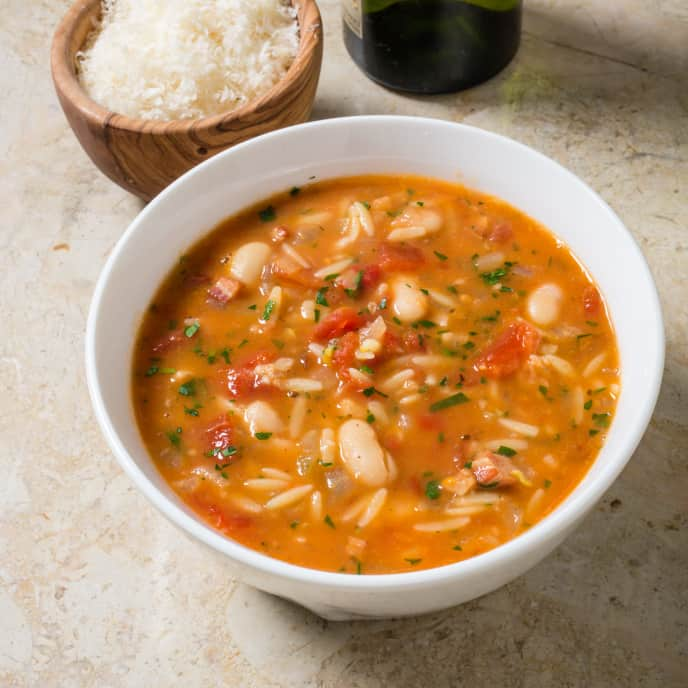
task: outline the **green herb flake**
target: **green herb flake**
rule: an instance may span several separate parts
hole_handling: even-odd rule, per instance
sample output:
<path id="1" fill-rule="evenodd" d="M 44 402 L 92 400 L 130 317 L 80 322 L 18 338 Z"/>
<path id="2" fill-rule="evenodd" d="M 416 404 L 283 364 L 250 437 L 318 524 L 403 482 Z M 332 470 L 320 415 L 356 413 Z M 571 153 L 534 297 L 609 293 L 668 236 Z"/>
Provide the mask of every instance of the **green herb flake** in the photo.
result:
<path id="1" fill-rule="evenodd" d="M 230 445 L 222 449 L 220 452 L 221 455 L 226 458 L 233 456 L 239 451 L 236 447 Z"/>
<path id="2" fill-rule="evenodd" d="M 402 324 L 401 321 L 398 317 L 394 316 L 393 317 L 392 319 L 394 323 L 400 326 Z"/>
<path id="3" fill-rule="evenodd" d="M 592 406 L 592 400 L 590 399 L 584 403 L 583 408 L 586 410 L 590 410 Z"/>
<path id="4" fill-rule="evenodd" d="M 320 309 L 314 309 L 314 322 L 317 323 L 320 321 L 320 317 L 321 313 Z"/>
<path id="5" fill-rule="evenodd" d="M 486 316 L 481 318 L 482 321 L 487 322 L 496 322 L 499 318 L 501 314 L 501 310 L 496 310 L 494 314 L 495 315 Z"/>
<path id="6" fill-rule="evenodd" d="M 441 494 L 440 480 L 431 480 L 426 483 L 425 490 L 425 496 L 432 500 L 436 500 L 440 498 Z"/>
<path id="7" fill-rule="evenodd" d="M 300 193 L 301 189 L 299 187 L 295 186 L 290 189 L 289 193 L 292 197 L 296 196 Z"/>
<path id="8" fill-rule="evenodd" d="M 592 418 L 593 422 L 600 428 L 608 428 L 610 421 L 610 413 L 593 413 Z"/>
<path id="9" fill-rule="evenodd" d="M 198 405 L 196 406 L 191 408 L 184 406 L 184 413 L 191 416 L 198 417 L 199 415 L 199 410 L 197 409 L 202 408 Z"/>
<path id="10" fill-rule="evenodd" d="M 590 429 L 588 433 L 589 435 L 589 436 L 593 437 L 599 433 L 599 430 L 594 429 Z"/>
<path id="11" fill-rule="evenodd" d="M 266 302 L 261 319 L 264 321 L 268 321 L 269 320 L 274 309 L 276 305 L 276 300 L 270 299 Z"/>
<path id="12" fill-rule="evenodd" d="M 576 335 L 576 340 L 579 341 L 582 339 L 589 337 L 593 336 L 592 335 L 591 333 L 584 333 L 586 334 L 582 334 Z"/>
<path id="13" fill-rule="evenodd" d="M 292 521 L 289 526 L 292 529 L 294 529 L 298 527 L 299 525 L 299 521 Z"/>
<path id="14" fill-rule="evenodd" d="M 545 489 L 547 489 L 551 487 L 552 483 L 552 481 L 548 479 L 546 479 L 543 484 Z"/>
<path id="15" fill-rule="evenodd" d="M 433 413 L 461 404 L 466 403 L 471 400 L 462 391 L 434 403 L 430 407 L 429 411 Z"/>
<path id="16" fill-rule="evenodd" d="M 267 440 L 271 437 L 273 433 L 271 432 L 256 432 L 254 435 L 255 438 L 259 440 Z"/>
<path id="17" fill-rule="evenodd" d="M 446 386 L 448 383 L 448 378 L 449 377 L 445 376 L 438 382 L 439 386 Z"/>
<path id="18" fill-rule="evenodd" d="M 366 201 L 362 201 L 361 204 L 368 210 L 372 209 L 370 203 Z"/>
<path id="19" fill-rule="evenodd" d="M 457 295 L 458 293 L 458 289 L 453 285 L 449 285 L 445 288 L 451 293 Z"/>
<path id="20" fill-rule="evenodd" d="M 237 348 L 241 348 L 248 344 L 249 342 L 249 340 L 245 338 L 239 343 L 239 344 Z"/>
<path id="21" fill-rule="evenodd" d="M 377 394 L 387 399 L 388 395 L 375 388 L 373 385 L 362 390 L 363 394 L 367 397 L 369 397 L 375 394 Z"/>
<path id="22" fill-rule="evenodd" d="M 422 558 L 406 558 L 403 560 L 407 562 L 412 566 L 414 566 L 422 562 Z"/>
<path id="23" fill-rule="evenodd" d="M 586 320 L 586 324 L 587 324 L 592 327 L 597 327 L 598 325 L 598 323 L 594 321 L 588 320 Z"/>
<path id="24" fill-rule="evenodd" d="M 257 308 L 257 304 L 252 304 L 248 306 L 249 311 L 250 310 L 256 310 Z"/>
<path id="25" fill-rule="evenodd" d="M 353 288 L 349 288 L 345 289 L 346 294 L 351 298 L 355 298 L 359 292 L 363 277 L 364 272 L 363 270 L 359 270 L 356 275 L 354 279 L 354 284 Z"/>
<path id="26" fill-rule="evenodd" d="M 372 375 L 374 372 L 370 367 L 364 364 L 359 367 L 359 370 L 367 374 L 368 374 Z"/>
<path id="27" fill-rule="evenodd" d="M 598 394 L 603 392 L 606 391 L 607 388 L 605 387 L 601 387 L 591 391 L 592 394 Z"/>
<path id="28" fill-rule="evenodd" d="M 231 360 L 230 357 L 230 353 L 229 349 L 225 346 L 220 352 L 221 357 L 223 358 L 226 364 L 230 364 Z"/>
<path id="29" fill-rule="evenodd" d="M 475 346 L 474 342 L 470 341 L 468 341 L 463 344 L 463 348 L 467 350 L 470 350 L 474 348 Z"/>
<path id="30" fill-rule="evenodd" d="M 328 513 L 324 518 L 324 523 L 334 530 L 336 527 L 330 515 Z"/>
<path id="31" fill-rule="evenodd" d="M 453 550 L 458 551 L 462 551 L 462 547 L 460 545 L 456 545 L 452 547 Z"/>
<path id="32" fill-rule="evenodd" d="M 369 411 L 367 411 L 366 420 L 367 423 L 371 424 L 375 422 L 375 418 L 374 414 Z"/>
<path id="33" fill-rule="evenodd" d="M 151 366 L 146 370 L 145 375 L 147 377 L 151 377 L 153 376 L 159 372 L 159 368 L 156 366 Z"/>
<path id="34" fill-rule="evenodd" d="M 541 393 L 543 397 L 547 398 L 548 393 L 548 389 L 546 386 L 542 385 L 541 384 L 538 388 L 539 392 Z"/>
<path id="35" fill-rule="evenodd" d="M 420 320 L 413 324 L 416 326 L 419 326 L 427 329 L 431 329 L 437 327 L 437 325 L 435 322 L 428 320 Z"/>
<path id="36" fill-rule="evenodd" d="M 439 432 L 438 435 L 438 442 L 440 443 L 444 443 L 445 441 L 445 436 L 444 432 Z"/>
<path id="37" fill-rule="evenodd" d="M 191 338 L 192 337 L 198 332 L 200 328 L 200 324 L 196 323 L 194 323 L 184 328 L 184 333 L 187 338 Z"/>
<path id="38" fill-rule="evenodd" d="M 329 304 L 325 296 L 326 292 L 328 291 L 328 287 L 323 287 L 317 290 L 315 300 L 316 304 L 326 307 L 328 308 Z"/>
<path id="39" fill-rule="evenodd" d="M 480 273 L 480 276 L 484 282 L 488 285 L 492 286 L 498 283 L 508 275 L 509 269 L 512 265 L 508 262 L 502 267 L 489 272 Z"/>
<path id="40" fill-rule="evenodd" d="M 512 457 L 518 452 L 510 447 L 502 445 L 497 449 L 496 453 L 503 456 L 508 457 Z"/>
<path id="41" fill-rule="evenodd" d="M 282 341 L 277 339 L 273 339 L 271 340 L 273 344 L 277 349 L 282 350 L 285 346 L 285 342 Z"/>
<path id="42" fill-rule="evenodd" d="M 276 213 L 274 208 L 271 204 L 266 207 L 258 212 L 259 217 L 262 222 L 268 222 L 272 221 L 276 219 Z"/>
<path id="43" fill-rule="evenodd" d="M 469 471 L 472 467 L 472 461 L 469 461 L 464 463 L 464 468 L 469 469 Z"/>
<path id="44" fill-rule="evenodd" d="M 191 396 L 195 396 L 196 392 L 195 384 L 196 382 L 193 378 L 187 382 L 179 386 L 178 391 L 180 395 L 189 397 Z"/>
<path id="45" fill-rule="evenodd" d="M 166 434 L 167 438 L 174 447 L 179 448 L 181 443 L 181 439 L 178 431 L 167 431 Z"/>

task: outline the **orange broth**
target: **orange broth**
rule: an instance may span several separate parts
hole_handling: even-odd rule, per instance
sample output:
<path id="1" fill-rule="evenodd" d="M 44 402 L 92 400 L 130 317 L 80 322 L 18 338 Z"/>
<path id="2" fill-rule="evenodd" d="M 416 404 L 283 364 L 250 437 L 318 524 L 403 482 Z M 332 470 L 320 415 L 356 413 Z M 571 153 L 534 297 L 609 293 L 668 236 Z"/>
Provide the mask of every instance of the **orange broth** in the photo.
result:
<path id="1" fill-rule="evenodd" d="M 174 491 L 210 525 L 247 547 L 304 567 L 358 574 L 401 572 L 445 565 L 485 552 L 519 535 L 556 508 L 586 474 L 604 442 L 619 393 L 618 353 L 610 321 L 597 288 L 566 246 L 535 221 L 498 199 L 451 183 L 411 176 L 367 176 L 326 181 L 287 191 L 224 221 L 180 259 L 157 293 L 142 322 L 133 360 L 133 401 L 139 429 L 154 462 Z"/>

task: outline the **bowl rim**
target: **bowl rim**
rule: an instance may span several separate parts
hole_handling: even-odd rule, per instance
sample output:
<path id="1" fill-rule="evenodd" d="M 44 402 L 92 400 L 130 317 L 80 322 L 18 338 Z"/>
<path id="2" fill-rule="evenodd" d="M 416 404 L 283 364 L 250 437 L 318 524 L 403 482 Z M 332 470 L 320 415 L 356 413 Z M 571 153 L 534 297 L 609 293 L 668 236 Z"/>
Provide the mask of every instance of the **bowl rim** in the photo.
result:
<path id="1" fill-rule="evenodd" d="M 203 543 L 241 565 L 296 584 L 315 585 L 325 589 L 364 592 L 399 590 L 427 584 L 439 584 L 452 579 L 479 575 L 537 553 L 543 542 L 553 543 L 549 550 L 597 503 L 628 463 L 644 434 L 651 417 L 660 392 L 665 356 L 665 337 L 661 306 L 656 286 L 647 262 L 633 236 L 610 207 L 591 187 L 555 160 L 516 140 L 470 125 L 423 117 L 388 115 L 366 115 L 321 120 L 287 127 L 249 140 L 220 153 L 185 173 L 162 192 L 137 215 L 117 242 L 101 271 L 93 295 L 88 316 L 85 341 L 85 359 L 88 388 L 97 420 L 108 443 L 123 470 L 158 510 L 177 526 Z M 655 326 L 648 334 L 657 353 L 655 360 L 644 363 L 651 380 L 647 395 L 640 400 L 639 422 L 628 430 L 623 440 L 623 445 L 593 483 L 589 484 L 584 492 L 569 496 L 553 511 L 527 531 L 489 551 L 455 563 L 414 571 L 357 576 L 349 573 L 329 572 L 289 563 L 246 547 L 193 518 L 161 491 L 142 471 L 123 445 L 109 416 L 100 390 L 98 369 L 96 365 L 96 333 L 100 307 L 110 274 L 129 240 L 151 212 L 180 190 L 191 177 L 203 173 L 207 167 L 223 165 L 225 159 L 246 148 L 290 136 L 293 130 L 365 126 L 366 123 L 391 124 L 445 128 L 448 133 L 452 130 L 466 130 L 540 159 L 544 164 L 556 166 L 575 185 L 581 187 L 599 203 L 601 209 L 624 233 L 630 250 L 635 252 L 644 273 L 636 277 L 646 283 L 650 308 L 656 317 Z"/>
<path id="2" fill-rule="evenodd" d="M 79 81 L 73 62 L 75 56 L 69 49 L 69 43 L 77 27 L 95 11 L 95 5 L 102 5 L 102 0 L 76 0 L 69 8 L 55 29 L 50 52 L 50 62 L 52 77 L 56 90 L 67 100 L 95 127 L 103 125 L 113 129 L 158 135 L 187 134 L 191 132 L 203 133 L 220 127 L 229 128 L 256 112 L 264 108 L 268 109 L 279 103 L 284 95 L 322 53 L 323 36 L 321 15 L 316 0 L 289 0 L 297 12 L 297 22 L 299 26 L 299 45 L 293 61 L 281 79 L 264 94 L 232 110 L 202 118 L 161 120 L 137 118 L 112 111 L 91 98 Z M 310 20 L 302 27 L 298 16 L 302 12 Z"/>

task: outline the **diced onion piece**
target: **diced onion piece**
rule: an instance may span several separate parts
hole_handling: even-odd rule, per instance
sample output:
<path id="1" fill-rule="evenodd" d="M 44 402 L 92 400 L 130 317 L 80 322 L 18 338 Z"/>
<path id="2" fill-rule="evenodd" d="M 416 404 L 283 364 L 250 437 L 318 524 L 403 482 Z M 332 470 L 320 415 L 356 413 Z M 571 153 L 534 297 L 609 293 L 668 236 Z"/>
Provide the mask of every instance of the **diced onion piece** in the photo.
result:
<path id="1" fill-rule="evenodd" d="M 248 286 L 255 286 L 259 282 L 262 271 L 269 258 L 271 251 L 270 245 L 260 242 L 250 242 L 241 246 L 236 252 L 233 257 L 230 271 L 233 277 Z"/>

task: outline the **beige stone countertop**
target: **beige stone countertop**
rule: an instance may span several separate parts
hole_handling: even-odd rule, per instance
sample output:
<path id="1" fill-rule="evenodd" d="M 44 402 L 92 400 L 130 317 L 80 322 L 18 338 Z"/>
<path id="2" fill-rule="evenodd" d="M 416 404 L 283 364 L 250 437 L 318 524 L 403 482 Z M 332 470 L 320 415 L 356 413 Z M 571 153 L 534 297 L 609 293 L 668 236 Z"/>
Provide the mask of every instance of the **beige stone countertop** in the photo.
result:
<path id="1" fill-rule="evenodd" d="M 341 39 L 338 0 L 320 0 L 326 31 L 324 67 L 313 118 L 375 113 L 421 114 L 470 124 L 518 139 L 560 162 L 597 190 L 627 224 L 651 265 L 660 292 L 666 322 L 667 352 L 665 379 L 655 414 L 639 449 L 618 481 L 576 532 L 539 566 L 503 589 L 460 607 L 423 617 L 396 621 L 327 623 L 298 608 L 231 580 L 219 559 L 184 536 L 158 514 L 121 471 L 100 434 L 88 399 L 83 364 L 84 325 L 95 280 L 110 250 L 143 204 L 96 171 L 67 126 L 53 91 L 48 69 L 49 40 L 68 0 L 0 0 L 0 490 L 0 686 L 128 688 L 153 686 L 355 688 L 594 686 L 688 686 L 688 3 L 683 0 L 526 0 L 522 46 L 512 65 L 490 82 L 460 94 L 423 98 L 391 93 L 367 80 L 348 58 Z"/>

